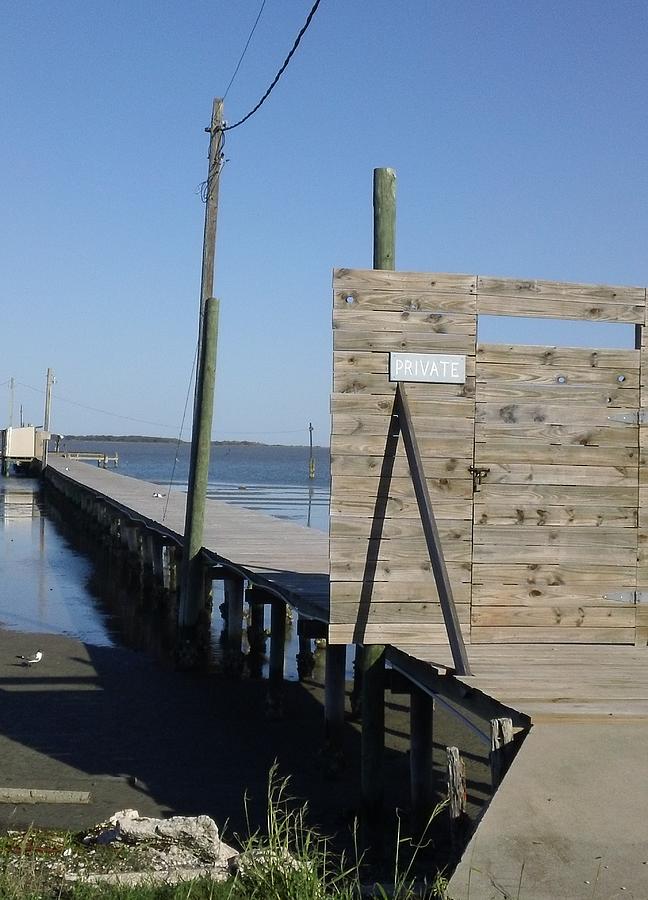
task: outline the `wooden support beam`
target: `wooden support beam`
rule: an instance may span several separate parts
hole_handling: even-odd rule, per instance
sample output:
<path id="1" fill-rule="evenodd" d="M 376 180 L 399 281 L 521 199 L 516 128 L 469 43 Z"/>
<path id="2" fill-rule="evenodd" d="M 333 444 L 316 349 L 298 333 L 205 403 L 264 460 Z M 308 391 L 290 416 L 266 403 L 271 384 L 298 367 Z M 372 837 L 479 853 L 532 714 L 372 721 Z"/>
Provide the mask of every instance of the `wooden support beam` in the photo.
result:
<path id="1" fill-rule="evenodd" d="M 265 625 L 264 620 L 265 612 L 265 608 L 263 604 L 255 603 L 249 604 L 249 618 L 248 633 L 249 653 L 247 659 L 248 670 L 251 678 L 261 679 L 263 670 L 263 665 L 265 650 Z M 252 592 L 247 592 L 248 601 Z"/>
<path id="2" fill-rule="evenodd" d="M 344 724 L 345 702 L 346 668 L 346 645 L 327 644 L 326 651 L 325 686 L 325 731 L 327 748 L 330 752 L 337 753 L 341 752 Z"/>
<path id="3" fill-rule="evenodd" d="M 452 589 L 443 554 L 439 534 L 426 480 L 425 473 L 414 429 L 405 387 L 403 383 L 399 383 L 396 390 L 395 409 L 403 439 L 430 560 L 456 671 L 461 675 L 470 675 L 471 671 L 453 597 Z"/>
<path id="4" fill-rule="evenodd" d="M 382 819 L 384 788 L 384 736 L 385 718 L 384 701 L 385 679 L 385 647 L 380 645 L 369 645 L 364 647 L 362 658 L 362 707 L 361 762 L 362 840 L 363 848 L 380 855 L 382 848 Z"/>
<path id="5" fill-rule="evenodd" d="M 413 836 L 419 838 L 424 835 L 429 824 L 434 808 L 433 734 L 434 708 L 434 698 L 416 686 L 412 686 L 410 704 L 410 781 Z"/>

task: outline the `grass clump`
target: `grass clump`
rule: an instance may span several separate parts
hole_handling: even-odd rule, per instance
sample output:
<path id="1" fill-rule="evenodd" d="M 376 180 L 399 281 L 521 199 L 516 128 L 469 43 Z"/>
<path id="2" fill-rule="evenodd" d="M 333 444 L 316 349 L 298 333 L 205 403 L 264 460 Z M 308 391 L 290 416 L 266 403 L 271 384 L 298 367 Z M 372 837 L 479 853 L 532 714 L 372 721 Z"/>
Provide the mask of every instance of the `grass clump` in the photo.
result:
<path id="1" fill-rule="evenodd" d="M 28 829 L 24 832 L 9 832 L 0 838 L 0 900 L 370 900 L 419 900 L 445 897 L 445 880 L 438 875 L 430 883 L 414 878 L 414 865 L 421 845 L 397 836 L 392 872 L 387 883 L 375 883 L 367 872 L 356 846 L 353 861 L 331 851 L 328 839 L 306 825 L 307 805 L 298 805 L 287 793 L 288 779 L 280 779 L 274 766 L 269 778 L 266 832 L 257 832 L 243 842 L 235 873 L 221 881 L 204 878 L 174 884 L 144 883 L 133 886 L 111 883 L 92 884 L 82 879 L 71 882 L 65 878 L 71 872 L 81 876 L 94 872 L 137 871 L 137 860 L 131 857 L 132 847 L 106 847 L 94 854 L 73 834 Z M 408 862 L 402 861 L 404 844 Z"/>

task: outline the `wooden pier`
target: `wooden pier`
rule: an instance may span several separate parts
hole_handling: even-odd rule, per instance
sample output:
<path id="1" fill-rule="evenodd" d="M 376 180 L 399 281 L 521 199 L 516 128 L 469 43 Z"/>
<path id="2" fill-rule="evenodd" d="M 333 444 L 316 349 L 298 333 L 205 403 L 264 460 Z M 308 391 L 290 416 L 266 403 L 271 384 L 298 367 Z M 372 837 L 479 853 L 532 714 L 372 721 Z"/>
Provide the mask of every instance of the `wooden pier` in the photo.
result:
<path id="1" fill-rule="evenodd" d="M 648 360 L 646 289 L 501 279 L 480 276 L 339 269 L 334 278 L 334 392 L 332 398 L 332 483 L 330 536 L 213 500 L 206 501 L 204 544 L 205 606 L 212 579 L 224 580 L 228 643 L 234 659 L 240 656 L 244 600 L 258 625 L 258 605 L 271 604 L 270 692 L 277 703 L 283 676 L 286 604 L 297 610 L 304 652 L 311 638 L 327 638 L 325 730 L 333 750 L 344 719 L 344 664 L 347 645 L 357 645 L 363 682 L 362 786 L 364 809 L 379 823 L 384 691 L 410 694 L 411 823 L 425 823 L 434 794 L 431 765 L 435 697 L 481 721 L 482 732 L 490 733 L 493 798 L 450 883 L 453 900 L 519 895 L 534 900 L 557 897 L 584 900 L 627 890 L 648 898 L 648 855 L 643 812 L 648 805 L 648 781 L 636 767 L 648 740 L 648 527 L 645 442 Z M 106 529 L 127 549 L 136 566 L 163 577 L 166 589 L 175 590 L 185 516 L 185 495 L 59 457 L 51 459 L 44 477 L 98 527 Z M 480 344 L 476 324 L 480 314 L 613 322 L 634 325 L 634 350 Z M 463 765 L 455 748 L 448 748 L 450 817 L 457 848 L 465 834 Z M 596 824 L 600 809 L 608 810 L 614 822 L 605 828 Z"/>

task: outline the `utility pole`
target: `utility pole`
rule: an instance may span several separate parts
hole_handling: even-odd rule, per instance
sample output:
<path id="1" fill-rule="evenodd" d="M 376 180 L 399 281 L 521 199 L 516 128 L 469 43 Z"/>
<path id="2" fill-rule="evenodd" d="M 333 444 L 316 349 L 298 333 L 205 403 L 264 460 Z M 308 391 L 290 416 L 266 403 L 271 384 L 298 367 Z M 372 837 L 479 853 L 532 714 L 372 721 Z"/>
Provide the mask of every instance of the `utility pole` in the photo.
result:
<path id="1" fill-rule="evenodd" d="M 183 556 L 180 587 L 179 624 L 191 640 L 186 630 L 195 627 L 204 599 L 196 571 L 199 567 L 199 553 L 202 543 L 204 516 L 204 505 L 208 475 L 213 407 L 214 383 L 209 386 L 204 380 L 215 379 L 215 362 L 218 322 L 218 303 L 213 299 L 218 203 L 223 140 L 223 100 L 217 97 L 213 102 L 211 124 L 205 131 L 210 134 L 207 178 L 205 184 L 205 213 L 201 279 L 196 384 L 194 398 L 194 416 L 188 485 Z M 207 335 L 207 308 L 213 304 L 211 322 L 212 335 Z M 206 416 L 209 420 L 206 432 Z"/>
<path id="2" fill-rule="evenodd" d="M 219 300 L 209 297 L 205 305 L 199 370 L 197 374 L 197 414 L 194 420 L 192 436 L 192 448 L 195 444 L 197 464 L 194 474 L 194 490 L 187 498 L 185 524 L 179 620 L 180 629 L 185 629 L 185 637 L 190 641 L 192 636 L 189 630 L 195 626 L 204 602 L 204 574 L 200 557 L 203 541 L 204 512 L 209 463 L 214 399 L 216 357 L 218 330 Z"/>
<path id="3" fill-rule="evenodd" d="M 43 428 L 44 432 L 49 432 L 50 425 L 51 403 L 52 388 L 55 381 L 54 371 L 48 367 L 47 372 L 46 387 L 45 404 Z M 43 441 L 42 456 L 42 468 L 44 469 L 47 464 L 48 444 L 49 438 L 44 437 Z"/>
<path id="4" fill-rule="evenodd" d="M 13 427 L 14 401 L 15 382 L 12 376 L 9 383 L 10 394 L 9 411 L 9 427 Z"/>
<path id="5" fill-rule="evenodd" d="M 384 701 L 385 679 L 385 645 L 365 644 L 362 655 L 362 685 L 361 788 L 363 815 L 363 842 L 366 848 L 370 847 L 379 855 L 381 848 L 381 823 L 384 789 Z M 373 185 L 373 268 L 394 270 L 395 264 L 396 173 L 390 168 L 379 168 L 374 170 Z"/>

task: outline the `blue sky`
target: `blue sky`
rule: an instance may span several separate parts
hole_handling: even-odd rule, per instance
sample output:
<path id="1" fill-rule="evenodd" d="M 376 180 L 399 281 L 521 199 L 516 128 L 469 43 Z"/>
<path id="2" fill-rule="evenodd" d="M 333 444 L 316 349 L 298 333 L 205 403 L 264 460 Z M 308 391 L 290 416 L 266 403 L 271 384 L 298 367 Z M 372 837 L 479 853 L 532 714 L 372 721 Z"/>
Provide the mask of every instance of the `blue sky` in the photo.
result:
<path id="1" fill-rule="evenodd" d="M 215 293 L 222 299 L 214 437 L 303 444 L 312 419 L 317 443 L 328 443 L 331 366 L 331 271 L 334 266 L 371 267 L 371 187 L 373 167 L 393 166 L 398 174 L 397 268 L 405 270 L 448 271 L 621 284 L 648 284 L 646 144 L 648 4 L 631 0 L 572 2 L 324 0 L 290 67 L 268 101 L 248 123 L 228 134 L 221 190 Z M 1 384 L 13 375 L 26 420 L 41 422 L 46 366 L 56 371 L 52 426 L 64 433 L 179 434 L 196 340 L 203 216 L 197 188 L 205 175 L 211 99 L 224 93 L 260 5 L 260 0 L 155 0 L 48 0 L 0 0 L 0 196 Z M 225 117 L 232 123 L 254 106 L 281 64 L 311 6 L 311 0 L 268 0 L 250 47 L 226 100 Z M 7 385 L 0 388 L 0 424 L 8 417 Z M 516 339 L 515 327 L 503 323 L 501 340 Z"/>

